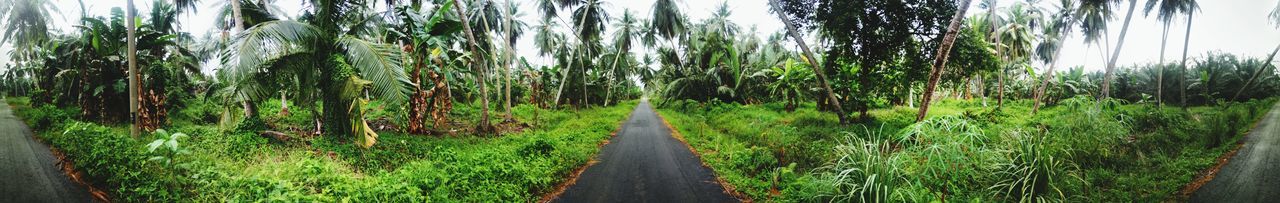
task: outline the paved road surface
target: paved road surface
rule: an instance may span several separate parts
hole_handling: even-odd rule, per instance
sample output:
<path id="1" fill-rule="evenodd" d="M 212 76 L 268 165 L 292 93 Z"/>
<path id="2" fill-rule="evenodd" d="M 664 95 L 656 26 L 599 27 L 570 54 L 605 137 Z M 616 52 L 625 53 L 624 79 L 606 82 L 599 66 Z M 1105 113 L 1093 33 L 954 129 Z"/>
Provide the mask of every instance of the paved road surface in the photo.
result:
<path id="1" fill-rule="evenodd" d="M 1276 104 L 1258 124 L 1244 139 L 1245 143 L 1235 156 L 1221 169 L 1214 179 L 1203 186 L 1191 196 L 1191 202 L 1275 202 L 1280 201 L 1280 104 Z"/>
<path id="2" fill-rule="evenodd" d="M 701 203 L 730 202 L 739 201 L 724 193 L 722 188 L 715 180 L 711 170 L 702 166 L 700 159 L 693 154 L 685 144 L 672 137 L 670 131 L 655 114 L 648 102 L 641 102 L 632 113 L 629 119 L 618 133 L 602 150 L 598 158 L 599 163 L 588 168 L 580 175 L 575 184 L 571 186 L 553 202 L 697 202 Z"/>
<path id="3" fill-rule="evenodd" d="M 0 104 L 0 202 L 91 202 L 92 198 L 85 188 L 70 181 L 64 173 L 55 165 L 56 160 L 47 146 L 37 141 L 32 137 L 32 133 L 24 123 L 14 116 L 10 107 L 6 104 Z"/>

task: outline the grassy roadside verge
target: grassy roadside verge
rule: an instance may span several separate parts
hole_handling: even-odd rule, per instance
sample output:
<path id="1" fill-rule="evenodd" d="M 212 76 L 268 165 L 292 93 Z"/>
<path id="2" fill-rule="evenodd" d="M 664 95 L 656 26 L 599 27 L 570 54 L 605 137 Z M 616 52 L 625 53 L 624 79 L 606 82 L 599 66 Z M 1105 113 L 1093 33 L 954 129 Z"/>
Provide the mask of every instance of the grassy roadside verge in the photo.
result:
<path id="1" fill-rule="evenodd" d="M 737 190 L 757 201 L 855 201 L 875 198 L 891 201 L 998 201 L 1053 200 L 1094 202 L 1165 201 L 1176 197 L 1178 190 L 1202 170 L 1212 166 L 1215 158 L 1230 150 L 1231 146 L 1277 100 L 1273 99 L 1229 104 L 1218 107 L 1194 107 L 1185 112 L 1176 107 L 1159 109 L 1145 104 L 1106 103 L 1100 112 L 1090 111 L 1095 103 L 1083 98 L 1062 102 L 1033 116 L 1026 101 L 1008 102 L 1005 108 L 996 112 L 971 101 L 944 101 L 933 108 L 941 109 L 920 124 L 910 124 L 915 109 L 901 108 L 873 110 L 874 120 L 864 124 L 839 127 L 833 114 L 813 111 L 810 105 L 794 112 L 784 112 L 780 105 L 705 104 L 674 102 L 659 108 L 659 113 L 673 125 L 702 156 L 704 162 Z"/>
<path id="2" fill-rule="evenodd" d="M 181 125 L 165 127 L 168 132 L 189 135 L 178 139 L 176 148 L 160 147 L 152 152 L 146 145 L 157 138 L 154 134 L 132 139 L 124 126 L 104 125 L 73 120 L 76 109 L 60 109 L 46 106 L 32 107 L 24 99 L 9 99 L 19 115 L 36 130 L 37 135 L 64 152 L 86 176 L 89 181 L 108 191 L 112 199 L 126 201 L 171 201 L 220 202 L 267 201 L 345 202 L 350 201 L 395 202 L 452 201 L 475 202 L 512 201 L 534 201 L 598 152 L 598 143 L 606 141 L 635 105 L 634 101 L 611 107 L 580 110 L 543 110 L 527 106 L 516 107 L 515 114 L 519 120 L 537 121 L 539 125 L 520 132 L 496 137 L 463 135 L 440 137 L 397 134 L 393 132 L 380 132 L 379 144 L 370 149 L 359 149 L 340 139 L 328 137 L 300 137 L 297 141 L 281 142 L 267 139 L 250 132 L 223 131 L 214 124 L 186 121 Z"/>

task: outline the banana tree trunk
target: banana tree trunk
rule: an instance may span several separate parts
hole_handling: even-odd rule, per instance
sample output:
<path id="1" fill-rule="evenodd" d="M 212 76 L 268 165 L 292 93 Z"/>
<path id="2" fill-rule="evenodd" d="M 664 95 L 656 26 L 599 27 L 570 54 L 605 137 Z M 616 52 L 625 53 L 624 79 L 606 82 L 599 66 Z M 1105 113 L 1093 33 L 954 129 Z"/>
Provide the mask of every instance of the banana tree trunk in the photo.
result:
<path id="1" fill-rule="evenodd" d="M 916 122 L 923 120 L 928 111 L 935 88 L 940 79 L 942 72 L 944 72 L 951 48 L 953 46 L 961 25 L 963 18 L 969 7 L 971 0 L 962 0 L 958 8 L 959 9 L 953 16 L 946 32 L 943 37 L 943 41 L 935 54 L 935 58 L 930 73 L 928 83 L 925 87 L 921 100 L 921 104 L 917 115 Z"/>
<path id="2" fill-rule="evenodd" d="M 1239 97 L 1249 86 L 1260 74 L 1266 70 L 1268 66 L 1274 58 L 1278 51 L 1280 51 L 1280 45 L 1278 45 L 1269 55 L 1267 58 L 1250 77 L 1244 84 L 1241 89 L 1236 92 L 1232 98 L 1232 101 L 1236 101 Z"/>
<path id="3" fill-rule="evenodd" d="M 799 34 L 789 18 L 783 11 L 777 0 L 770 0 L 770 5 L 782 21 L 787 29 L 788 35 L 796 42 L 807 57 L 806 63 L 807 61 L 818 77 L 819 83 L 826 93 L 828 99 L 839 119 L 840 123 L 848 123 L 850 122 L 834 92 L 828 83 L 826 75 L 818 64 L 813 53 L 808 47 L 801 36 Z M 966 0 L 966 6 L 967 4 L 968 0 Z"/>
<path id="4" fill-rule="evenodd" d="M 1108 98 L 1110 93 L 1110 85 L 1113 79 L 1114 75 L 1115 64 L 1119 57 L 1124 44 L 1130 22 L 1132 18 L 1134 9 L 1136 5 L 1137 0 L 1130 0 L 1129 8 L 1124 22 L 1115 48 L 1111 56 L 1108 61 L 1104 75 L 1104 80 L 1102 86 L 1101 93 L 1098 98 L 1096 106 L 1100 108 L 1102 100 Z"/>
<path id="5" fill-rule="evenodd" d="M 474 57 L 472 64 L 479 64 L 478 79 L 481 92 L 480 94 L 482 102 L 481 111 L 481 117 L 480 121 L 477 125 L 476 130 L 481 133 L 489 133 L 493 131 L 493 126 L 490 125 L 489 120 L 489 105 L 487 87 L 485 76 L 485 71 L 488 69 L 486 61 L 480 61 L 483 57 Z M 462 22 L 466 36 L 469 42 L 470 51 L 473 53 L 477 53 L 477 43 L 464 9 L 461 7 L 465 6 L 458 1 L 460 0 L 452 0 L 456 6 L 454 7 Z"/>

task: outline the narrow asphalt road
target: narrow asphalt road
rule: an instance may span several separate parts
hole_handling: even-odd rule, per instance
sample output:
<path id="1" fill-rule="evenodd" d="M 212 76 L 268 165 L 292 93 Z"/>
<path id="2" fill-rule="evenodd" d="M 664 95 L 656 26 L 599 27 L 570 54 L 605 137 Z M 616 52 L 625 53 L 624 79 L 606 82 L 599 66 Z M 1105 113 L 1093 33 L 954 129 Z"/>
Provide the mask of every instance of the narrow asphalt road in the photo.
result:
<path id="1" fill-rule="evenodd" d="M 597 158 L 598 163 L 589 167 L 580 175 L 575 184 L 566 189 L 554 202 L 697 202 L 701 203 L 728 202 L 739 202 L 723 192 L 723 188 L 716 181 L 712 171 L 703 166 L 699 158 L 693 154 L 685 144 L 671 136 L 671 130 L 666 127 L 647 102 L 641 102 L 631 114 L 630 118 L 603 149 Z"/>
<path id="2" fill-rule="evenodd" d="M 1244 139 L 1244 145 L 1238 152 L 1217 174 L 1214 179 L 1207 183 L 1192 195 L 1190 202 L 1273 202 L 1280 201 L 1280 104 L 1276 104 L 1250 133 Z"/>
<path id="3" fill-rule="evenodd" d="M 0 202 L 91 202 L 92 198 L 87 190 L 81 186 L 72 182 L 58 167 L 49 147 L 35 140 L 32 136 L 32 132 L 24 123 L 14 116 L 10 107 L 5 104 L 0 104 L 0 149 Z"/>

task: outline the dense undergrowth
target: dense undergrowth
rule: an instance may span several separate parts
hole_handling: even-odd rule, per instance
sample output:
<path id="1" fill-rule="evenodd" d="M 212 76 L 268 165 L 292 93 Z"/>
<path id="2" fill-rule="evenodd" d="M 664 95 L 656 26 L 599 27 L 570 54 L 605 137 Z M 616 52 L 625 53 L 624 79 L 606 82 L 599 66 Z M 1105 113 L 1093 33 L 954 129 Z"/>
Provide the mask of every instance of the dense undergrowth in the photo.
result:
<path id="1" fill-rule="evenodd" d="M 523 105 L 514 109 L 515 118 L 538 125 L 500 136 L 466 135 L 426 136 L 382 132 L 377 145 L 369 149 L 356 148 L 345 140 L 323 136 L 295 136 L 291 142 L 264 138 L 253 132 L 225 130 L 217 125 L 222 110 L 201 109 L 199 104 L 179 112 L 174 124 L 164 132 L 135 138 L 130 137 L 125 126 L 107 126 L 74 120 L 77 109 L 60 109 L 48 106 L 32 107 L 24 98 L 13 98 L 8 101 L 42 139 L 65 153 L 93 184 L 107 191 L 112 199 L 155 202 L 191 201 L 196 202 L 408 202 L 440 201 L 453 202 L 534 201 L 564 179 L 573 169 L 584 164 L 599 151 L 598 145 L 608 139 L 636 104 L 634 101 L 611 107 L 580 110 L 545 110 Z M 310 121 L 310 111 L 292 107 L 289 115 L 278 114 L 278 100 L 265 106 L 263 120 L 279 129 L 304 126 Z M 156 139 L 160 144 L 156 148 L 148 145 Z M 187 136 L 171 136 L 180 133 Z"/>
<path id="2" fill-rule="evenodd" d="M 701 155 L 703 161 L 739 192 L 757 201 L 802 202 L 827 201 L 848 202 L 1019 201 L 1118 202 L 1155 202 L 1176 199 L 1177 190 L 1193 179 L 1197 173 L 1209 167 L 1273 105 L 1275 99 L 1190 108 L 1187 112 L 1175 107 L 1157 108 L 1148 104 L 1096 103 L 1088 96 L 1065 100 L 1032 116 L 1029 100 L 1010 102 L 1000 110 L 982 106 L 979 102 L 950 100 L 936 104 L 925 121 L 913 125 L 914 109 L 902 107 L 872 111 L 873 121 L 841 127 L 833 114 L 815 111 L 811 103 L 794 112 L 784 112 L 782 104 L 749 105 L 673 102 L 660 107 L 659 111 Z"/>

